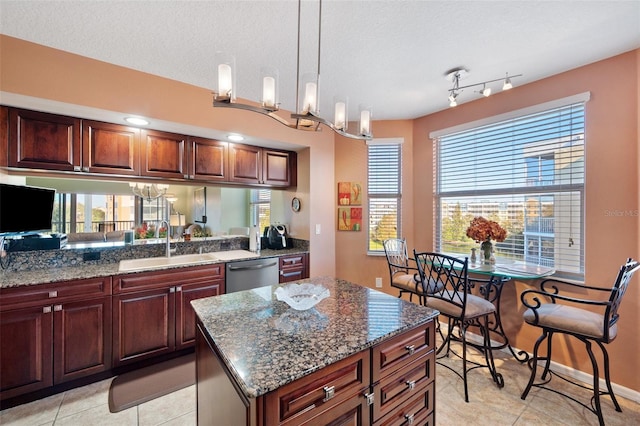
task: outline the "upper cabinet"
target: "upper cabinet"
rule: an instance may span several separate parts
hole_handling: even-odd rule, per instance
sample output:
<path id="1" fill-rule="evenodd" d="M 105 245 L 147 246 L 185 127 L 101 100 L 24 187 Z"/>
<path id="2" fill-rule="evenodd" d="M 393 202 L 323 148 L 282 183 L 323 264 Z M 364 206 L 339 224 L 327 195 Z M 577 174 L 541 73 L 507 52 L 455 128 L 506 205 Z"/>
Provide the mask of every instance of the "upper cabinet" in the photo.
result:
<path id="1" fill-rule="evenodd" d="M 19 109 L 10 109 L 9 113 L 8 164 L 11 167 L 29 168 L 64 171 L 81 171 L 81 119 Z"/>
<path id="2" fill-rule="evenodd" d="M 82 119 L 9 107 L 0 106 L 0 166 L 58 172 L 75 172 L 127 177 L 136 176 L 185 181 L 192 181 L 267 187 L 292 187 L 297 185 L 297 157 L 295 152 L 239 144 L 148 129 L 141 129 L 124 125 Z"/>
<path id="3" fill-rule="evenodd" d="M 193 137 L 189 139 L 189 179 L 223 182 L 227 180 L 228 168 L 228 143 L 221 141 L 209 139 Z"/>
<path id="4" fill-rule="evenodd" d="M 140 168 L 140 129 L 114 124 L 83 120 L 82 124 L 83 130 L 83 161 L 82 171 L 87 172 L 98 173 L 132 175 L 138 175 Z"/>
<path id="5" fill-rule="evenodd" d="M 296 154 L 288 151 L 281 151 L 240 144 L 229 144 L 229 181 L 250 184 L 255 184 L 286 187 L 295 185 L 295 176 L 297 175 L 296 162 Z"/>
<path id="6" fill-rule="evenodd" d="M 185 151 L 187 147 L 186 144 L 187 136 L 146 129 L 142 131 L 142 145 L 143 149 L 142 162 L 142 175 L 164 178 L 173 178 L 184 179 L 188 178 L 186 155 Z"/>

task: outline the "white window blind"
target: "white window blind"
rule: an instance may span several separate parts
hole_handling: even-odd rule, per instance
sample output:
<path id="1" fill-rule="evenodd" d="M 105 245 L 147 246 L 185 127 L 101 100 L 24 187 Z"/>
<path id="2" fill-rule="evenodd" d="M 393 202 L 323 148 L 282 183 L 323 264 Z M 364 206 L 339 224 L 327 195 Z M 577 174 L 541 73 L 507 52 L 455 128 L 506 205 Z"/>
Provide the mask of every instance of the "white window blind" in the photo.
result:
<path id="1" fill-rule="evenodd" d="M 466 237 L 466 230 L 473 217 L 481 216 L 499 223 L 508 231 L 507 240 L 493 244 L 497 256 L 555 268 L 561 274 L 581 279 L 584 274 L 583 214 L 584 204 L 584 156 L 585 102 L 576 102 L 571 104 L 449 134 L 440 135 L 436 141 L 434 165 L 436 182 L 435 207 L 435 245 L 438 251 L 467 254 L 479 244 Z"/>
<path id="2" fill-rule="evenodd" d="M 368 145 L 368 209 L 369 213 L 368 230 L 369 235 L 368 248 L 368 253 L 385 253 L 382 244 L 385 239 L 399 237 L 401 233 L 401 165 L 401 140 L 392 140 L 388 142 L 374 141 Z"/>
<path id="3" fill-rule="evenodd" d="M 251 200 L 250 201 L 250 206 L 251 226 L 258 226 L 258 230 L 262 230 L 271 224 L 270 215 L 271 190 L 261 189 L 259 190 L 251 190 L 250 193 Z"/>

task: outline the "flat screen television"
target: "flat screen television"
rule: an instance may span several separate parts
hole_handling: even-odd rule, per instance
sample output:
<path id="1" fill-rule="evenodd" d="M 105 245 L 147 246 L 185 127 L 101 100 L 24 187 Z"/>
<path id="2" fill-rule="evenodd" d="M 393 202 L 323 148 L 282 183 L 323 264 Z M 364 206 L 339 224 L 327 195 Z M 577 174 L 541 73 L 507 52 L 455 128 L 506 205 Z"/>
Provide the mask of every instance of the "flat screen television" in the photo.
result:
<path id="1" fill-rule="evenodd" d="M 55 194 L 55 189 L 4 184 L 0 184 L 0 235 L 21 234 L 28 234 L 42 232 L 51 231 L 52 227 L 52 217 Z"/>

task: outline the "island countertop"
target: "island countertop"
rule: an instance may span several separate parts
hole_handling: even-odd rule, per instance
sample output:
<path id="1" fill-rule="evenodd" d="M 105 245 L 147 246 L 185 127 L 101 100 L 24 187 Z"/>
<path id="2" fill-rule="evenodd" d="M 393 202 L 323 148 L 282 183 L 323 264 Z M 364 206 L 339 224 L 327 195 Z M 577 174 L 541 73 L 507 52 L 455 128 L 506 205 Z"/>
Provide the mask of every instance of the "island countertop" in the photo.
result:
<path id="1" fill-rule="evenodd" d="M 371 347 L 393 336 L 432 320 L 438 315 L 438 311 L 400 299 L 378 291 L 342 280 L 329 277 L 319 277 L 298 281 L 322 285 L 329 290 L 330 296 L 308 311 L 296 311 L 283 302 L 277 300 L 274 293 L 279 285 L 271 286 L 196 300 L 191 303 L 206 333 L 214 344 L 218 353 L 244 394 L 250 398 L 258 397 L 358 352 Z"/>

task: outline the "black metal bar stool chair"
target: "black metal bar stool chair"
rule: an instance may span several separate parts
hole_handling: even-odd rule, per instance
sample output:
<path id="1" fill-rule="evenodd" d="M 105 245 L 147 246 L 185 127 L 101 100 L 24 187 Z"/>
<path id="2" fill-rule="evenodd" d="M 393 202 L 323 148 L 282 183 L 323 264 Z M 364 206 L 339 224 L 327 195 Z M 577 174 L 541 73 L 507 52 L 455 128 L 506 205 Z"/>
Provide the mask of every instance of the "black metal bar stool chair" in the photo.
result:
<path id="1" fill-rule="evenodd" d="M 530 361 L 531 375 L 528 383 L 520 398 L 525 399 L 533 386 L 551 391 L 568 398 L 588 409 L 597 415 L 600 425 L 604 425 L 600 399 L 600 395 L 609 395 L 617 412 L 622 411 L 616 399 L 610 382 L 609 357 L 604 345 L 614 340 L 617 335 L 618 309 L 632 276 L 640 267 L 640 263 L 629 258 L 620 269 L 612 288 L 593 287 L 552 279 L 543 280 L 540 290 L 532 289 L 524 291 L 521 295 L 522 302 L 528 308 L 523 314 L 525 322 L 531 325 L 542 328 L 542 334 L 535 343 L 532 357 Z M 559 333 L 572 336 L 584 343 L 593 368 L 593 383 L 592 388 L 563 377 L 564 380 L 577 386 L 594 391 L 590 405 L 585 404 L 572 396 L 546 386 L 555 374 L 550 368 L 553 335 Z M 576 298 L 559 293 L 562 287 L 576 287 L 582 290 L 587 289 L 609 294 L 608 299 L 594 300 Z M 599 346 L 603 355 L 603 368 L 606 390 L 600 390 L 599 366 L 592 349 L 592 341 Z M 535 383 L 538 361 L 545 361 L 540 383 Z M 538 355 L 541 343 L 546 341 L 547 354 L 543 358 Z M 597 308 L 597 312 L 592 308 Z"/>
<path id="2" fill-rule="evenodd" d="M 474 369 L 484 367 L 488 368 L 494 382 L 500 389 L 505 385 L 502 375 L 496 371 L 490 338 L 489 317 L 496 314 L 496 308 L 491 302 L 482 297 L 470 294 L 471 285 L 468 275 L 468 259 L 463 261 L 455 257 L 437 253 L 424 252 L 418 254 L 414 249 L 414 256 L 424 289 L 426 305 L 439 311 L 441 316 L 446 317 L 448 323 L 447 332 L 442 343 L 436 353 L 436 363 L 450 370 L 463 379 L 465 402 L 469 401 L 468 392 L 467 373 Z M 460 356 L 463 364 L 461 373 L 448 365 L 438 361 L 444 357 L 448 357 L 450 353 Z M 483 353 L 485 360 L 484 365 L 467 359 L 467 346 L 471 346 Z M 473 325 L 478 326 L 483 340 L 481 344 L 467 340 L 467 328 Z M 462 354 L 458 355 L 452 350 L 450 345 L 452 341 L 460 341 L 462 345 Z M 460 331 L 456 336 L 454 329 Z"/>

